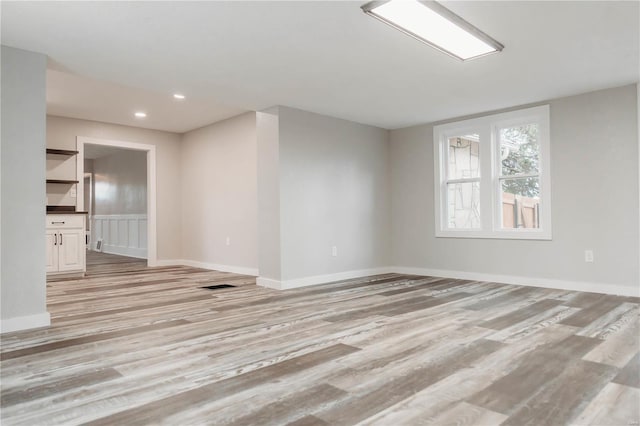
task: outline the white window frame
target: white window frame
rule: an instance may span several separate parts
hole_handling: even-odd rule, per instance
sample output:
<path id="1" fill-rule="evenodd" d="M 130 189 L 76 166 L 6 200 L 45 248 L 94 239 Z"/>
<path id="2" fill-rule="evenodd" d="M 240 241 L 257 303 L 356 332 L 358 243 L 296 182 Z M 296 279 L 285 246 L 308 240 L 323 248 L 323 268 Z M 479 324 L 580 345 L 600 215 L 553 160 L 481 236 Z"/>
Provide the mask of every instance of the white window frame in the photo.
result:
<path id="1" fill-rule="evenodd" d="M 540 106 L 435 126 L 433 130 L 434 164 L 435 237 L 552 240 L 551 215 L 550 151 L 549 105 Z M 539 166 L 540 199 L 539 220 L 540 228 L 522 228 L 514 229 L 502 228 L 501 170 L 499 129 L 506 127 L 537 122 L 539 127 L 538 140 L 540 149 Z M 456 182 L 456 179 L 447 179 L 448 155 L 448 138 L 472 133 L 478 134 L 480 138 L 479 160 L 480 170 L 480 228 L 464 229 L 448 227 L 448 198 L 447 183 Z"/>

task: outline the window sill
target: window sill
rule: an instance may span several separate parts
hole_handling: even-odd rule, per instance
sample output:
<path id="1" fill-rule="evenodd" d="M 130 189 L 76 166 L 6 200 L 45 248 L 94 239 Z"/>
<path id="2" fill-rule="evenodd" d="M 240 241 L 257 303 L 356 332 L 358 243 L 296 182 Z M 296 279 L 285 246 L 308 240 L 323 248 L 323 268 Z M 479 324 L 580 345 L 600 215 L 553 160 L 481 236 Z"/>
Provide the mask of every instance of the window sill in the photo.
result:
<path id="1" fill-rule="evenodd" d="M 479 231 L 457 230 L 440 230 L 436 232 L 436 238 L 462 238 L 485 239 L 497 239 L 520 240 L 552 240 L 552 235 L 550 231 Z"/>

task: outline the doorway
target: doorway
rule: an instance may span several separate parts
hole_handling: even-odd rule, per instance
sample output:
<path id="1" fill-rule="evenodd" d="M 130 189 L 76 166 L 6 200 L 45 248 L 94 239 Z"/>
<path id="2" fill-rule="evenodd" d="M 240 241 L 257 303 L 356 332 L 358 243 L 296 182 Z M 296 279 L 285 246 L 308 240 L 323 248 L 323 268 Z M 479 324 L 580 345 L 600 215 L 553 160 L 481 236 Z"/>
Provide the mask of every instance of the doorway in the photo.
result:
<path id="1" fill-rule="evenodd" d="M 109 254 L 111 259 L 115 256 L 124 256 L 131 259 L 145 260 L 149 267 L 157 264 L 155 200 L 156 196 L 155 173 L 155 146 L 151 145 L 83 137 L 77 137 L 78 162 L 78 176 L 87 176 L 78 183 L 78 209 L 89 212 L 88 246 L 94 259 L 98 253 Z"/>

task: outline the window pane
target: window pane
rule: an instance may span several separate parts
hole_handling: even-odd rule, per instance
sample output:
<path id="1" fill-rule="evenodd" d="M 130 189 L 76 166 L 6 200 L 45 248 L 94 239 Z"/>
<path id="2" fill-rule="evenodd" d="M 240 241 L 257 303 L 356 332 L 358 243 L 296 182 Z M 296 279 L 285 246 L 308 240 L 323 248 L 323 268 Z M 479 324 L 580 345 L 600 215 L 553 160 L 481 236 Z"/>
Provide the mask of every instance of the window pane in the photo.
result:
<path id="1" fill-rule="evenodd" d="M 501 182 L 502 216 L 502 228 L 539 228 L 540 196 L 540 187 L 538 178 L 516 178 L 512 179 L 506 179 Z"/>
<path id="2" fill-rule="evenodd" d="M 475 178 L 480 176 L 479 169 L 479 134 L 464 135 L 466 136 L 452 137 L 448 139 L 448 179 Z"/>
<path id="3" fill-rule="evenodd" d="M 501 172 L 503 176 L 515 175 L 520 174 L 538 173 L 539 169 L 539 153 L 538 134 L 539 126 L 536 124 L 528 124 L 530 125 L 517 126 L 500 129 L 499 135 L 500 139 L 500 151 L 502 163 L 502 168 Z"/>
<path id="4" fill-rule="evenodd" d="M 465 183 L 453 183 L 447 185 L 448 193 L 448 228 L 463 229 L 480 228 L 480 203 L 479 182 L 467 182 Z"/>

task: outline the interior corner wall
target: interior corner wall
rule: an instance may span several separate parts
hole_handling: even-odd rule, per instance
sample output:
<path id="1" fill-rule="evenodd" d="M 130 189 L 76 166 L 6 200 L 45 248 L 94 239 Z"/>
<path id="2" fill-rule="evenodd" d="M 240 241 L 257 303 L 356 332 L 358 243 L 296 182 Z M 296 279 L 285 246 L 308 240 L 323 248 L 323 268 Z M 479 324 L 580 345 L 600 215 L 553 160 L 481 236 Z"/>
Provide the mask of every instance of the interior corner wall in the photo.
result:
<path id="1" fill-rule="evenodd" d="M 50 322 L 46 307 L 45 236 L 45 203 L 46 67 L 47 59 L 45 55 L 1 46 L 1 180 L 1 283 L 0 287 L 1 327 L 2 332 L 45 326 Z"/>
<path id="2" fill-rule="evenodd" d="M 388 266 L 390 217 L 389 208 L 388 131 L 383 129 L 286 107 L 279 107 L 280 228 L 281 244 L 281 280 L 285 282 L 320 277 L 331 280 L 353 272 L 355 276 L 375 273 L 376 269 Z M 331 253 L 334 246 L 338 255 Z"/>
<path id="3" fill-rule="evenodd" d="M 173 261 L 182 257 L 181 239 L 180 182 L 181 178 L 180 165 L 180 135 L 175 133 L 140 128 L 100 122 L 53 116 L 47 116 L 46 126 L 47 142 L 47 147 L 52 148 L 76 150 L 76 137 L 81 136 L 102 139 L 133 142 L 152 145 L 156 145 L 156 216 L 157 238 L 157 260 Z M 69 173 L 75 174 L 75 160 L 70 167 Z"/>
<path id="4" fill-rule="evenodd" d="M 279 124 L 278 107 L 256 113 L 257 145 L 257 152 L 258 210 L 257 214 L 258 224 L 258 258 L 260 281 L 268 280 L 272 282 L 280 282 L 281 278 L 280 210 L 280 176 L 279 153 Z"/>
<path id="5" fill-rule="evenodd" d="M 227 271 L 257 275 L 258 266 L 257 209 L 257 172 L 256 113 L 250 112 L 183 134 L 181 145 L 181 202 L 183 259 L 194 265 Z"/>
<path id="6" fill-rule="evenodd" d="M 489 278 L 516 277 L 533 278 L 527 282 L 535 284 L 547 280 L 560 286 L 567 285 L 588 291 L 633 294 L 639 294 L 639 205 L 637 88 L 634 84 L 550 101 L 552 210 L 553 239 L 549 241 L 449 238 L 435 238 L 433 152 L 433 124 L 390 131 L 391 173 L 392 257 L 394 265 L 452 275 L 462 272 Z M 584 263 L 584 249 L 594 250 L 594 263 Z"/>

